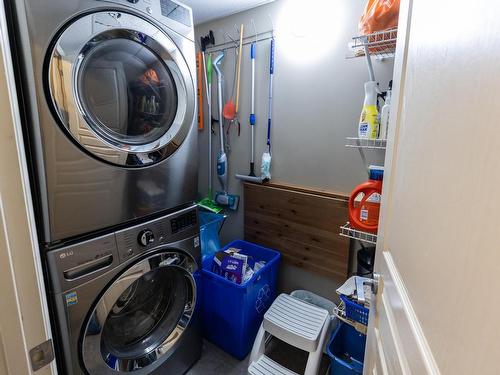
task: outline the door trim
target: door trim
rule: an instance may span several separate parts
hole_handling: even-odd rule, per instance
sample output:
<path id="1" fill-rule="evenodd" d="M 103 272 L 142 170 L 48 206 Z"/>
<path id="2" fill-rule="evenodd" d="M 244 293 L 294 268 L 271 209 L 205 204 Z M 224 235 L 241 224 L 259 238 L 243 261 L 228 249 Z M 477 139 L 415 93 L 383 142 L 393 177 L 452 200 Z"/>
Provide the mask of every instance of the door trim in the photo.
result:
<path id="1" fill-rule="evenodd" d="M 10 313 L 3 311 L 0 327 L 0 349 L 4 352 L 0 356 L 0 371 L 5 368 L 14 373 L 32 373 L 29 350 L 43 342 L 52 338 L 51 328 L 43 275 L 41 253 L 39 247 L 25 150 L 12 55 L 8 36 L 10 35 L 7 25 L 5 4 L 1 3 L 0 8 L 0 66 L 1 104 L 4 108 L 4 122 L 2 130 L 0 153 L 10 166 L 4 169 L 2 179 L 5 182 L 0 184 L 0 208 L 1 236 L 3 241 L 0 245 L 0 250 L 9 262 L 0 262 L 2 275 L 10 279 L 8 286 L 12 293 L 8 296 L 13 298 L 8 304 Z M 49 365 L 37 371 L 37 374 L 58 374 L 53 360 Z M 3 289 L 5 296 L 7 296 L 7 290 Z"/>
<path id="2" fill-rule="evenodd" d="M 385 370 L 381 374 L 427 374 L 438 375 L 440 372 L 412 304 L 409 295 L 390 252 L 384 251 L 382 255 L 377 259 L 380 272 L 383 276 L 381 289 L 378 295 L 377 304 L 370 312 L 370 319 L 374 319 L 379 323 L 373 326 L 375 334 L 368 336 L 367 350 L 370 356 L 368 364 L 383 363 L 381 366 L 374 365 L 373 367 L 381 367 Z M 397 354 L 397 358 L 385 355 L 384 352 Z M 411 361 L 406 360 L 411 357 Z"/>
<path id="3" fill-rule="evenodd" d="M 403 374 L 421 374 L 425 373 L 435 375 L 441 374 L 440 372 L 413 306 L 406 287 L 394 261 L 393 257 L 389 251 L 383 251 L 382 255 L 379 259 L 379 269 L 384 276 L 383 283 L 383 290 L 380 305 L 376 306 L 376 310 L 380 324 L 384 324 L 379 320 L 386 320 L 391 332 L 395 350 L 398 354 Z M 420 364 L 424 364 L 425 368 L 411 368 L 406 358 L 418 354 L 421 358 Z"/>

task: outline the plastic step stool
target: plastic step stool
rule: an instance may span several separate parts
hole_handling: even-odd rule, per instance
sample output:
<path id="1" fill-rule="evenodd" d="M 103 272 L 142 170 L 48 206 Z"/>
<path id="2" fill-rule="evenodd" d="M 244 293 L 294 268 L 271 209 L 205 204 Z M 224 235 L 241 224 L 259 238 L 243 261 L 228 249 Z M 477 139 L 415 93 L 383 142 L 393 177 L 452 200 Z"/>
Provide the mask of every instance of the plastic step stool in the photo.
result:
<path id="1" fill-rule="evenodd" d="M 254 344 L 250 357 L 248 373 L 253 375 L 274 374 L 295 374 L 282 366 L 264 356 L 266 332 L 291 345 L 309 353 L 304 375 L 316 375 L 319 368 L 328 330 L 330 323 L 330 315 L 328 311 L 286 294 L 280 294 L 265 314 Z"/>
<path id="2" fill-rule="evenodd" d="M 256 362 L 252 362 L 248 370 L 249 374 L 256 375 L 266 374 L 281 375 L 298 375 L 297 373 L 293 372 L 279 364 L 263 354 L 258 359 Z"/>

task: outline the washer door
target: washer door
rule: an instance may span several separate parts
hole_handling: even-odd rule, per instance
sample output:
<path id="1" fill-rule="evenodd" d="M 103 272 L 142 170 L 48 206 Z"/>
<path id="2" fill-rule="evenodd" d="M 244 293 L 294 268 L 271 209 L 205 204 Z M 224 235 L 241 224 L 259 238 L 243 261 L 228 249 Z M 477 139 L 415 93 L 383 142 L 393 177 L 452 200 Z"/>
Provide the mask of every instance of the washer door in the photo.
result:
<path id="1" fill-rule="evenodd" d="M 194 259 L 182 252 L 174 251 L 166 251 L 143 259 L 128 268 L 106 289 L 98 301 L 84 328 L 82 343 L 82 354 L 84 365 L 90 374 L 100 374 L 137 371 L 141 373 L 148 373 L 161 364 L 161 357 L 166 358 L 171 353 L 189 323 L 196 304 L 196 285 L 192 274 L 197 268 Z"/>
<path id="2" fill-rule="evenodd" d="M 139 17 L 126 13 L 113 11 L 93 13 L 79 18 L 64 29 L 56 41 L 49 57 L 48 74 L 49 95 L 63 129 L 70 134 L 74 141 L 98 159 L 122 166 L 136 167 L 149 165 L 164 159 L 173 153 L 183 142 L 193 122 L 195 115 L 195 90 L 188 66 L 178 47 L 167 34 L 151 23 Z M 180 39 L 178 43 L 188 43 Z"/>

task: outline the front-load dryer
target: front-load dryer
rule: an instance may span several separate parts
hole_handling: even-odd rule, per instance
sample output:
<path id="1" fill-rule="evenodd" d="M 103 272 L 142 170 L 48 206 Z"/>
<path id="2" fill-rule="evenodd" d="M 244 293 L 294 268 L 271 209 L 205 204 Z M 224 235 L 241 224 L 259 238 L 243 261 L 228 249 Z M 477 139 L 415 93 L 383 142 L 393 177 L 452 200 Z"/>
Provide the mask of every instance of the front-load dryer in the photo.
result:
<path id="1" fill-rule="evenodd" d="M 25 111 L 26 134 L 31 163 L 41 241 L 49 245 L 107 228 L 175 210 L 193 202 L 197 192 L 197 147 L 196 132 L 195 49 L 191 10 L 173 0 L 20 0 L 10 4 L 13 15 L 15 44 L 20 64 L 19 74 Z"/>
<path id="2" fill-rule="evenodd" d="M 48 265 L 51 281 L 51 301 L 55 310 L 54 320 L 60 373 L 71 375 L 88 374 L 92 375 L 147 374 L 184 374 L 200 356 L 202 343 L 199 314 L 200 304 L 200 249 L 196 207 L 190 207 L 179 212 L 130 228 L 107 234 L 73 245 L 48 252 Z"/>

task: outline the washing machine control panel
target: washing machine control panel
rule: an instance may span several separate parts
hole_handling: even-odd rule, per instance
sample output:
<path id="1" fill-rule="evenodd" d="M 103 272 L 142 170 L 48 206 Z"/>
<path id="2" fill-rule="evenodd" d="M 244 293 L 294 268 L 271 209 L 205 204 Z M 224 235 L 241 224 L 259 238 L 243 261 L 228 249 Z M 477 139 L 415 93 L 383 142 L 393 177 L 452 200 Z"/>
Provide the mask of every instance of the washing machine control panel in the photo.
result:
<path id="1" fill-rule="evenodd" d="M 116 246 L 115 237 L 112 233 L 55 250 L 49 251 L 47 255 L 51 275 L 52 287 L 56 293 L 66 290 L 90 280 L 120 264 L 118 253 Z"/>
<path id="2" fill-rule="evenodd" d="M 194 205 L 171 214 L 142 224 L 127 228 L 78 243 L 49 251 L 47 255 L 50 269 L 52 286 L 55 293 L 69 290 L 108 272 L 123 263 L 152 250 L 177 246 L 176 244 L 190 238 L 197 238 L 199 243 L 199 231 L 197 209 Z"/>
<path id="3" fill-rule="evenodd" d="M 154 234 L 151 230 L 147 229 L 146 230 L 142 230 L 139 234 L 138 240 L 139 244 L 143 246 L 147 246 L 153 243 L 154 243 L 155 237 L 154 239 Z"/>
<path id="4" fill-rule="evenodd" d="M 120 262 L 126 261 L 151 249 L 174 242 L 185 237 L 188 231 L 198 232 L 198 219 L 196 207 L 190 207 L 180 211 L 162 218 L 157 219 L 144 224 L 131 227 L 115 232 L 115 236 L 120 260 Z"/>

